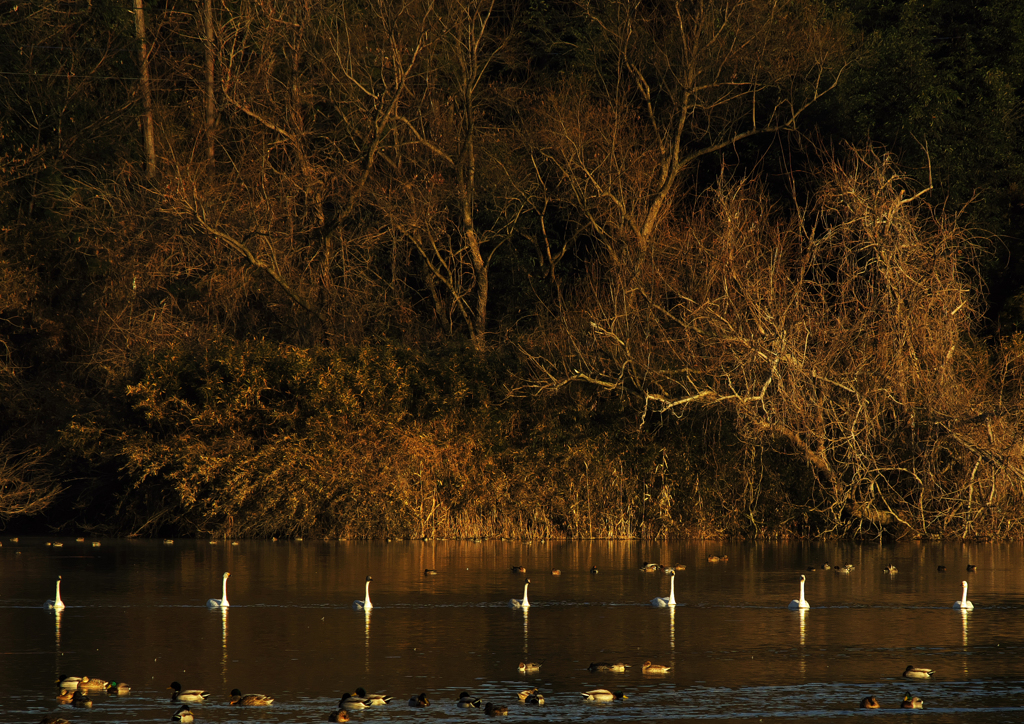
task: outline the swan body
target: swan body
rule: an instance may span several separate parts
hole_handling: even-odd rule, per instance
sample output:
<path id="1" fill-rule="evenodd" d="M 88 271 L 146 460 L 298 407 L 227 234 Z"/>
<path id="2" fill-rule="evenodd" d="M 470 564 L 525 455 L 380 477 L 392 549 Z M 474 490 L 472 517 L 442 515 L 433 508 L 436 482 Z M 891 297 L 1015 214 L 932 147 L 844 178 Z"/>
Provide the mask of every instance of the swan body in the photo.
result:
<path id="1" fill-rule="evenodd" d="M 171 718 L 173 721 L 177 721 L 183 724 L 190 724 L 194 721 L 194 717 L 188 705 L 183 703 L 174 713 Z"/>
<path id="2" fill-rule="evenodd" d="M 903 674 L 903 676 L 907 678 L 922 678 L 920 679 L 930 678 L 934 672 L 932 669 L 922 668 L 915 667 L 909 664 Z"/>
<path id="3" fill-rule="evenodd" d="M 510 606 L 515 609 L 525 609 L 530 607 L 530 603 L 528 599 L 528 587 L 530 583 L 530 579 L 527 579 L 524 586 L 524 594 L 522 599 L 510 599 Z"/>
<path id="4" fill-rule="evenodd" d="M 668 673 L 671 667 L 658 664 L 654 664 L 648 660 L 643 664 L 642 671 L 646 674 L 653 674 Z"/>
<path id="5" fill-rule="evenodd" d="M 953 604 L 954 608 L 962 610 L 973 610 L 974 607 L 972 602 L 967 599 L 968 587 L 968 583 L 966 580 L 962 582 L 962 596 L 961 600 L 956 602 Z"/>
<path id="6" fill-rule="evenodd" d="M 358 687 L 356 690 L 356 695 L 361 698 L 365 699 L 369 705 L 373 706 L 384 705 L 391 701 L 393 697 L 380 694 L 367 694 L 366 690 L 362 687 Z"/>
<path id="7" fill-rule="evenodd" d="M 210 696 L 210 692 L 203 690 L 182 690 L 181 684 L 175 681 L 168 688 L 172 690 L 171 701 L 192 702 L 203 702 Z"/>
<path id="8" fill-rule="evenodd" d="M 57 611 L 65 609 L 65 605 L 62 600 L 60 594 L 61 576 L 57 577 L 55 599 L 51 600 L 47 600 L 44 604 L 45 608 Z"/>
<path id="9" fill-rule="evenodd" d="M 238 706 L 267 706 L 272 704 L 274 700 L 273 698 L 263 694 L 251 694 L 243 695 L 239 689 L 232 689 L 230 704 Z"/>
<path id="10" fill-rule="evenodd" d="M 622 691 L 612 692 L 606 689 L 597 689 L 580 693 L 584 698 L 591 701 L 611 701 L 624 699 L 628 698 Z"/>
<path id="11" fill-rule="evenodd" d="M 651 600 L 651 604 L 656 607 L 666 607 L 675 606 L 676 602 L 674 592 L 675 570 L 669 570 L 670 580 L 670 596 L 666 598 L 664 597 L 657 597 Z"/>
<path id="12" fill-rule="evenodd" d="M 471 696 L 467 691 L 461 692 L 457 701 L 457 706 L 461 708 L 480 708 L 482 704 L 482 699 Z"/>
<path id="13" fill-rule="evenodd" d="M 809 609 L 810 607 L 809 603 L 805 600 L 805 586 L 806 576 L 801 574 L 800 579 L 800 590 L 799 599 L 795 599 L 790 602 L 788 607 L 793 610 L 800 609 Z"/>
<path id="14" fill-rule="evenodd" d="M 227 596 L 227 581 L 230 576 L 230 572 L 225 572 L 222 577 L 222 598 L 218 599 L 211 598 L 206 603 L 207 606 L 213 608 L 229 608 L 229 602 Z"/>
<path id="15" fill-rule="evenodd" d="M 370 611 L 373 606 L 369 594 L 369 587 L 373 576 L 367 575 L 365 582 L 365 592 L 363 600 L 357 600 L 353 602 L 353 607 L 357 610 Z"/>

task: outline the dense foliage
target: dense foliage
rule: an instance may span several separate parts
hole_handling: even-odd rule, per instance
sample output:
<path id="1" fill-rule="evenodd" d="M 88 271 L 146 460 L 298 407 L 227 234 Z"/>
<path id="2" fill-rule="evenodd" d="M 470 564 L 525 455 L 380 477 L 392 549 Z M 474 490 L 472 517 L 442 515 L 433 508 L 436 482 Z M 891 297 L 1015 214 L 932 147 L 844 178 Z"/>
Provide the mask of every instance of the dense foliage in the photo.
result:
<path id="1" fill-rule="evenodd" d="M 948 0 L 659 0 L 653 3 L 522 0 L 149 2 L 42 2 L 3 10 L 0 268 L 0 521 L 143 535 L 465 536 L 878 535 L 1019 536 L 1024 530 L 1022 287 L 1019 241 L 1024 12 L 1008 0 L 963 4 Z"/>

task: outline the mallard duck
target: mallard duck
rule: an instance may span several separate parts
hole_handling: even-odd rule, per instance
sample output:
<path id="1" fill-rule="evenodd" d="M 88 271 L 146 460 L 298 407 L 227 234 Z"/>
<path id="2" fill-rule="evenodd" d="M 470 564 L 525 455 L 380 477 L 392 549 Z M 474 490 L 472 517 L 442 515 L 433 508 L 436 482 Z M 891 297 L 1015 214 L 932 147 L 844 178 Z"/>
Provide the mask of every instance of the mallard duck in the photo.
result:
<path id="1" fill-rule="evenodd" d="M 809 566 L 805 569 L 809 572 L 814 572 L 818 569 L 814 566 Z"/>
<path id="2" fill-rule="evenodd" d="M 504 705 L 496 705 L 490 702 L 488 702 L 485 706 L 484 710 L 486 715 L 491 716 L 508 716 L 508 707 Z"/>
<path id="3" fill-rule="evenodd" d="M 561 574 L 561 570 L 556 568 L 551 570 L 551 575 L 556 576 L 560 576 Z"/>
<path id="4" fill-rule="evenodd" d="M 717 555 L 713 555 L 713 554 L 707 556 L 707 562 L 711 563 L 715 563 L 720 562 L 721 558 Z"/>
<path id="5" fill-rule="evenodd" d="M 525 609 L 530 607 L 527 593 L 530 582 L 531 582 L 529 578 L 525 580 L 524 591 L 523 599 L 510 599 L 510 607 L 518 609 Z"/>
<path id="6" fill-rule="evenodd" d="M 519 573 L 526 573 L 527 569 L 523 566 L 519 565 L 515 565 L 511 567 L 512 572 Z"/>
<path id="7" fill-rule="evenodd" d="M 962 599 L 953 603 L 954 608 L 962 610 L 973 610 L 974 607 L 972 602 L 967 599 L 968 589 L 968 583 L 965 579 L 962 583 Z"/>
<path id="8" fill-rule="evenodd" d="M 81 677 L 73 676 L 60 676 L 57 681 L 60 688 L 67 690 L 73 690 L 77 689 L 81 681 Z"/>
<path id="9" fill-rule="evenodd" d="M 810 607 L 805 598 L 805 588 L 806 576 L 801 574 L 800 579 L 800 587 L 799 598 L 793 600 L 788 604 L 788 608 L 793 610 L 800 609 L 809 609 Z"/>
<path id="10" fill-rule="evenodd" d="M 372 705 L 367 699 L 348 692 L 345 692 L 339 701 L 338 706 L 343 709 L 350 711 L 354 711 L 367 708 Z"/>
<path id="11" fill-rule="evenodd" d="M 106 688 L 107 694 L 118 695 L 125 695 L 129 694 L 131 688 L 127 683 L 112 681 L 107 684 Z"/>
<path id="12" fill-rule="evenodd" d="M 676 564 L 673 568 L 678 571 L 686 570 L 686 565 L 684 564 Z"/>
<path id="13" fill-rule="evenodd" d="M 385 705 L 392 700 L 392 696 L 377 694 L 367 694 L 366 690 L 362 687 L 358 687 L 356 690 L 356 695 L 361 698 L 365 699 L 371 706 Z"/>
<path id="14" fill-rule="evenodd" d="M 230 572 L 225 572 L 222 577 L 222 598 L 220 599 L 210 598 L 206 603 L 207 606 L 213 608 L 229 608 L 229 602 L 227 596 L 227 581 L 230 576 Z"/>
<path id="15" fill-rule="evenodd" d="M 429 568 L 424 570 L 424 575 L 427 576 L 434 576 L 438 575 L 438 572 L 434 569 L 429 569 Z"/>
<path id="16" fill-rule="evenodd" d="M 71 704 L 76 707 L 91 708 L 93 703 L 86 693 L 80 690 L 74 691 Z"/>
<path id="17" fill-rule="evenodd" d="M 61 582 L 61 576 L 58 576 L 56 586 L 55 599 L 47 600 L 44 604 L 45 608 L 57 611 L 64 610 L 65 605 L 61 598 L 60 592 Z"/>
<path id="18" fill-rule="evenodd" d="M 891 563 L 883 568 L 883 572 L 890 574 L 895 574 L 899 571 L 896 566 Z"/>
<path id="19" fill-rule="evenodd" d="M 966 568 L 967 572 L 976 572 L 977 570 L 977 566 L 973 564 L 968 564 Z"/>
<path id="20" fill-rule="evenodd" d="M 70 724 L 70 722 L 62 717 L 58 717 L 53 715 L 46 715 L 40 720 L 39 724 Z"/>
<path id="21" fill-rule="evenodd" d="M 628 698 L 622 691 L 613 692 L 606 689 L 596 689 L 580 693 L 585 699 L 593 701 L 609 701 L 620 700 Z"/>
<path id="22" fill-rule="evenodd" d="M 944 565 L 940 565 L 936 568 L 938 572 L 944 573 L 947 571 L 947 567 Z"/>
<path id="23" fill-rule="evenodd" d="M 243 695 L 240 690 L 236 688 L 231 691 L 230 705 L 239 706 L 267 706 L 272 704 L 274 700 L 273 698 L 263 694 L 249 694 Z"/>
<path id="24" fill-rule="evenodd" d="M 880 704 L 875 696 L 869 696 L 861 700 L 860 704 L 860 708 L 875 709 L 880 708 Z"/>
<path id="25" fill-rule="evenodd" d="M 372 576 L 367 575 L 365 581 L 365 594 L 363 600 L 357 600 L 353 602 L 353 607 L 358 610 L 368 611 L 372 609 L 372 605 L 369 594 L 369 586 L 372 580 Z"/>
<path id="26" fill-rule="evenodd" d="M 82 676 L 78 686 L 78 691 L 105 691 L 109 682 L 105 680 Z"/>
<path id="27" fill-rule="evenodd" d="M 591 567 L 590 572 L 592 574 L 598 574 L 599 570 L 597 566 L 595 565 Z"/>
<path id="28" fill-rule="evenodd" d="M 644 562 L 640 568 L 640 571 L 648 573 L 652 573 L 661 570 L 662 566 L 660 564 L 651 562 Z"/>
<path id="29" fill-rule="evenodd" d="M 658 664 L 654 664 L 648 660 L 643 665 L 642 672 L 646 674 L 653 674 L 668 673 L 671 667 Z"/>
<path id="30" fill-rule="evenodd" d="M 183 724 L 189 724 L 194 721 L 194 717 L 189 706 L 187 704 L 183 704 L 173 713 L 171 719 L 182 723 Z"/>
<path id="31" fill-rule="evenodd" d="M 182 690 L 180 682 L 173 681 L 168 688 L 172 690 L 171 701 L 192 702 L 203 702 L 210 696 L 210 692 L 203 690 Z"/>
<path id="32" fill-rule="evenodd" d="M 461 691 L 457 700 L 457 706 L 463 708 L 479 708 L 482 704 L 482 700 L 471 695 L 465 691 Z"/>
<path id="33" fill-rule="evenodd" d="M 832 569 L 830 563 L 826 561 L 826 562 L 822 564 L 821 568 L 823 569 L 821 570 L 828 570 Z"/>
<path id="34" fill-rule="evenodd" d="M 342 709 L 331 711 L 327 718 L 327 722 L 348 722 L 350 718 L 348 713 Z"/>
<path id="35" fill-rule="evenodd" d="M 525 699 L 524 703 L 528 705 L 545 705 L 545 699 L 543 694 L 538 691 L 534 691 L 536 692 L 532 694 Z"/>
<path id="36" fill-rule="evenodd" d="M 934 672 L 932 669 L 922 668 L 915 667 L 909 664 L 903 673 L 904 678 L 930 678 Z"/>
<path id="37" fill-rule="evenodd" d="M 904 697 L 903 701 L 901 703 L 901 708 L 908 709 L 924 709 L 924 703 L 922 699 L 911 694 L 911 692 L 907 692 Z"/>
<path id="38" fill-rule="evenodd" d="M 529 697 L 537 693 L 538 690 L 535 687 L 530 689 L 524 690 L 519 692 L 518 697 L 521 702 L 523 702 Z"/>
<path id="39" fill-rule="evenodd" d="M 59 693 L 57 694 L 56 699 L 59 703 L 69 704 L 72 702 L 74 694 L 74 690 L 65 689 L 61 689 Z"/>
<path id="40" fill-rule="evenodd" d="M 429 706 L 430 703 L 425 693 L 422 693 L 418 695 L 411 698 L 408 703 L 410 707 L 417 707 L 417 708 Z"/>
<path id="41" fill-rule="evenodd" d="M 518 666 L 518 670 L 523 673 L 534 672 L 539 671 L 542 664 L 525 662 L 520 662 Z"/>
<path id="42" fill-rule="evenodd" d="M 595 672 L 624 672 L 626 668 L 630 667 L 631 665 L 620 663 L 599 662 L 597 663 L 592 663 L 588 666 L 588 670 Z"/>

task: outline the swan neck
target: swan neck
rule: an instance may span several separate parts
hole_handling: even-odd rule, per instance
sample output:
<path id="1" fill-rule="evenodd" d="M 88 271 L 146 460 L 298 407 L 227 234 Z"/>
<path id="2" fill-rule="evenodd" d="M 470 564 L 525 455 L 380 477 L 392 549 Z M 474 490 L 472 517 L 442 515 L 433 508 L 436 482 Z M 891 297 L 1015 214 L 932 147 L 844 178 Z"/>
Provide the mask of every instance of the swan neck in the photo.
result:
<path id="1" fill-rule="evenodd" d="M 222 606 L 228 606 L 227 587 L 228 578 L 224 577 L 222 583 Z"/>

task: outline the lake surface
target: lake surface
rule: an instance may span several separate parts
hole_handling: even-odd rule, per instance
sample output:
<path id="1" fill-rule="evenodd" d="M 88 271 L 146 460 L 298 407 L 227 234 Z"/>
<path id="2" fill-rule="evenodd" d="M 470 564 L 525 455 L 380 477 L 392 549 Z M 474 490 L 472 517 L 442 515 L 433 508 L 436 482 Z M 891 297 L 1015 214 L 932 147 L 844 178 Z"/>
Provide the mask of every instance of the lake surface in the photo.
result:
<path id="1" fill-rule="evenodd" d="M 197 722 L 324 722 L 342 694 L 359 686 L 395 697 L 389 705 L 350 713 L 353 722 L 455 722 L 484 713 L 454 706 L 460 690 L 510 707 L 510 718 L 538 721 L 850 721 L 850 717 L 924 716 L 930 722 L 1024 722 L 1024 550 L 1021 545 L 912 543 L 889 546 L 796 543 L 622 542 L 398 541 L 394 542 L 246 541 L 232 542 L 87 540 L 21 537 L 18 543 L 2 538 L 0 601 L 0 719 L 33 723 L 54 712 L 74 722 L 168 722 L 176 706 L 169 702 L 169 682 L 213 692 L 208 702 L 192 705 Z M 92 710 L 57 704 L 55 680 L 62 674 L 125 681 L 133 687 L 130 696 L 95 695 Z M 676 608 L 653 608 L 651 598 L 668 595 L 670 576 L 638 570 L 644 560 L 688 566 L 675 577 Z M 227 705 L 231 688 L 275 696 L 272 707 L 244 709 Z M 585 702 L 579 692 L 595 688 L 622 690 L 629 699 L 608 703 Z M 230 571 L 228 610 L 207 609 L 206 599 L 220 596 L 223 572 Z M 60 575 L 65 609 L 59 616 L 43 607 Z M 593 673 L 586 668 L 597 660 L 631 663 L 626 673 Z M 547 698 L 543 707 L 519 704 L 517 692 L 536 686 Z M 800 574 L 806 575 L 807 612 L 788 611 L 787 604 L 798 595 Z M 932 680 L 912 681 L 900 676 L 908 664 L 936 670 Z M 908 712 L 897 708 L 908 690 L 925 700 L 925 710 Z M 963 613 L 953 608 L 966 578 L 975 610 Z M 371 573 L 371 613 L 352 610 Z M 646 675 L 640 669 L 645 659 L 673 667 L 668 674 Z M 529 612 L 510 608 L 509 599 L 521 597 L 529 577 Z M 433 704 L 424 710 L 407 707 L 408 699 L 424 691 Z M 849 574 L 820 569 L 824 561 L 855 565 Z M 859 701 L 872 694 L 885 708 L 861 711 Z M 519 674 L 521 660 L 542 664 L 538 673 Z M 727 554 L 728 562 L 708 563 L 708 554 Z M 882 571 L 889 563 L 899 568 L 893 576 Z"/>

